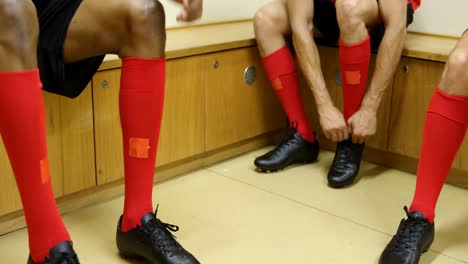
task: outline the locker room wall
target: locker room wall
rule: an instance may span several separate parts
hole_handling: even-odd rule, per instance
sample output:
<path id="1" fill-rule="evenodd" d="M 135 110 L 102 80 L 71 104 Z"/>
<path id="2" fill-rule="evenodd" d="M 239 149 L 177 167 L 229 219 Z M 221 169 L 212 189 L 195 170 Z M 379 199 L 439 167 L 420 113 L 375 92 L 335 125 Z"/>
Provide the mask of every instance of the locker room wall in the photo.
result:
<path id="1" fill-rule="evenodd" d="M 422 0 L 422 5 L 416 14 L 414 24 L 409 28 L 412 31 L 453 36 L 459 37 L 468 27 L 468 0 Z M 272 0 L 204 0 L 205 9 L 204 18 L 196 23 L 208 23 L 213 22 L 234 20 L 239 19 L 252 18 L 258 8 Z M 161 0 L 165 6 L 167 15 L 167 26 L 171 27 L 184 26 L 176 21 L 175 17 L 179 10 L 178 6 L 171 0 Z"/>

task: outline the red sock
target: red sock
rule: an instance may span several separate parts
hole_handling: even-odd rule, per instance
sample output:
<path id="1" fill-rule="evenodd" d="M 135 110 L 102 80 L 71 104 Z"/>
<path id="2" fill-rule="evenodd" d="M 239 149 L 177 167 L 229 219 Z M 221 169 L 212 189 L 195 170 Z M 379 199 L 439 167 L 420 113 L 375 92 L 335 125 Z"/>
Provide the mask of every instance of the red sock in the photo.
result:
<path id="1" fill-rule="evenodd" d="M 28 229 L 30 253 L 34 261 L 42 263 L 52 247 L 61 242 L 70 240 L 69 235 L 59 215 L 54 197 L 50 180 L 49 167 L 47 151 L 43 97 L 41 91 L 42 87 L 38 70 L 17 72 L 0 72 L 0 132 L 12 166 L 22 201 Z"/>
<path id="2" fill-rule="evenodd" d="M 314 142 L 315 139 L 313 131 L 305 113 L 299 90 L 294 60 L 292 55 L 288 48 L 289 47 L 283 47 L 272 54 L 263 58 L 263 64 L 266 72 L 282 105 L 286 112 L 289 120 L 291 124 L 297 124 L 296 128 L 298 132 L 302 137 L 304 139 L 310 142 Z"/>
<path id="3" fill-rule="evenodd" d="M 429 221 L 433 222 L 435 215 L 435 209 L 437 201 L 456 154 L 464 138 L 467 129 L 468 121 L 468 97 L 449 95 L 441 90 L 437 89 L 432 98 L 427 114 L 425 124 L 421 151 L 418 169 L 415 195 L 409 211 L 421 211 Z"/>
<path id="4" fill-rule="evenodd" d="M 369 66 L 371 55 L 370 37 L 368 36 L 366 39 L 358 43 L 350 45 L 343 43 L 340 39 L 339 46 L 339 54 L 341 69 L 344 104 L 344 116 L 346 121 L 355 113 L 359 110 L 363 98 L 365 94 Z"/>
<path id="5" fill-rule="evenodd" d="M 163 109 L 165 90 L 165 58 L 154 59 L 124 58 L 122 68 L 120 99 L 120 113 L 123 136 L 125 177 L 125 196 L 124 211 L 121 230 L 126 232 L 141 224 L 141 216 L 153 211 L 152 200 L 152 194 L 156 155 Z"/>

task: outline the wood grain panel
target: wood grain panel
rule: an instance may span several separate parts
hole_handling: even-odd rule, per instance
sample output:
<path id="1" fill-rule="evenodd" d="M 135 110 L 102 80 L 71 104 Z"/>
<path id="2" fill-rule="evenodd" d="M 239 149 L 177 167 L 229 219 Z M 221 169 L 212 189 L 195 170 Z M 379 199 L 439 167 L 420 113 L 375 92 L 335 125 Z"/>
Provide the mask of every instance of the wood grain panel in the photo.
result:
<path id="1" fill-rule="evenodd" d="M 2 142 L 0 146 L 0 184 L 1 188 L 0 195 L 0 215 L 2 215 L 18 210 L 22 208 L 19 193 L 18 193 L 14 177 L 9 161 L 6 151 Z"/>
<path id="2" fill-rule="evenodd" d="M 96 158 L 97 184 L 100 185 L 120 179 L 124 177 L 122 134 L 120 123 L 119 110 L 120 69 L 114 70 L 98 72 L 93 79 L 93 97 L 94 107 Z"/>
<path id="3" fill-rule="evenodd" d="M 93 115 L 92 94 L 91 83 L 79 97 L 73 100 L 65 97 L 60 97 L 61 121 L 62 145 L 62 149 L 64 177 L 63 182 L 64 190 L 64 194 L 69 194 L 92 187 L 96 185 L 94 149 L 94 132 Z"/>
<path id="4" fill-rule="evenodd" d="M 422 60 L 403 58 L 399 66 L 399 69 L 395 75 L 391 116 L 389 146 L 389 151 L 395 153 L 413 158 L 419 158 L 421 140 L 426 112 L 430 99 L 434 91 L 440 80 L 443 70 L 444 64 Z M 404 67 L 408 68 L 406 72 L 402 70 Z"/>
<path id="5" fill-rule="evenodd" d="M 278 100 L 266 77 L 261 65 L 261 61 L 256 48 L 247 48 L 243 49 L 217 53 L 207 56 L 207 150 L 212 150 L 221 147 L 263 134 L 285 126 L 285 116 Z M 246 84 L 243 79 L 244 71 L 249 65 L 253 65 L 257 70 L 257 80 L 251 85 Z M 219 67 L 213 67 L 216 60 L 219 64 Z"/>
<path id="6" fill-rule="evenodd" d="M 60 197 L 64 195 L 63 181 L 64 177 L 63 162 L 63 151 L 61 127 L 61 117 L 60 100 L 60 96 L 53 94 L 43 92 L 44 98 L 46 117 L 47 142 L 48 148 L 48 153 L 50 164 L 51 179 L 54 191 L 55 197 Z"/>
<path id="7" fill-rule="evenodd" d="M 157 167 L 201 153 L 205 152 L 205 109 L 206 105 L 205 98 L 206 79 L 205 68 L 205 62 L 206 60 L 204 56 L 198 56 L 181 59 L 167 61 L 166 95 L 157 159 Z"/>
<path id="8" fill-rule="evenodd" d="M 462 170 L 468 172 L 468 136 L 465 136 L 465 139 L 460 149 L 455 158 L 453 166 L 454 168 Z M 467 178 L 464 182 L 464 186 L 468 186 L 468 180 Z"/>

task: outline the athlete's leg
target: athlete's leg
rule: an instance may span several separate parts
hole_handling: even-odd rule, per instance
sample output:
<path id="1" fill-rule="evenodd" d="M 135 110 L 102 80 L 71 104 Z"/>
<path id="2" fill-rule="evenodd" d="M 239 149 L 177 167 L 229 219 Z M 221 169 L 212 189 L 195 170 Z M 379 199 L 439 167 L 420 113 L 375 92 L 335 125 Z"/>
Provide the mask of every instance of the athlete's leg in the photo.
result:
<path id="1" fill-rule="evenodd" d="M 112 1 L 84 0 L 71 22 L 65 43 L 64 56 L 66 62 L 73 62 L 93 56 L 111 53 L 117 54 L 123 59 L 120 94 L 120 113 L 123 136 L 125 177 L 125 201 L 123 217 L 119 223 L 117 242 L 121 254 L 137 257 L 143 257 L 150 261 L 172 264 L 183 263 L 198 263 L 192 255 L 181 248 L 166 230 L 157 231 L 160 237 L 144 236 L 145 232 L 154 232 L 158 229 L 164 229 L 168 227 L 157 220 L 153 214 L 152 195 L 155 164 L 163 108 L 165 89 L 165 46 L 166 38 L 164 9 L 160 2 L 153 0 L 116 0 Z M 136 240 L 144 240 L 145 244 L 135 243 Z M 82 43 L 93 43 L 93 45 L 82 45 Z M 160 243 L 165 244 L 164 248 L 160 248 Z"/>
<path id="2" fill-rule="evenodd" d="M 38 23 L 34 5 L 28 0 L 0 0 L 0 64 L 0 132 L 12 166 L 22 201 L 28 229 L 30 250 L 32 258 L 37 262 L 42 262 L 49 253 L 50 249 L 61 242 L 71 240 L 59 216 L 51 186 L 48 163 L 43 101 L 41 89 L 42 88 L 37 67 L 37 55 Z"/>
<path id="3" fill-rule="evenodd" d="M 292 163 L 299 162 L 308 162 L 316 160 L 318 153 L 318 147 L 315 141 L 315 136 L 304 109 L 300 94 L 294 60 L 285 39 L 291 32 L 291 28 L 285 0 L 278 0 L 270 3 L 263 7 L 256 13 L 254 21 L 254 27 L 260 54 L 262 57 L 264 68 L 282 105 L 286 112 L 291 126 L 295 129 L 295 133 L 290 135 L 283 143 L 274 150 L 256 159 L 255 164 L 259 169 L 266 170 L 276 170 L 281 169 Z"/>
<path id="4" fill-rule="evenodd" d="M 468 35 L 465 33 L 449 57 L 442 79 L 431 100 L 426 116 L 418 170 L 415 194 L 407 219 L 403 220 L 395 236 L 383 252 L 380 259 L 380 264 L 393 263 L 418 263 L 420 254 L 429 249 L 434 238 L 434 220 L 437 201 L 456 154 L 460 147 L 467 131 L 468 120 Z"/>

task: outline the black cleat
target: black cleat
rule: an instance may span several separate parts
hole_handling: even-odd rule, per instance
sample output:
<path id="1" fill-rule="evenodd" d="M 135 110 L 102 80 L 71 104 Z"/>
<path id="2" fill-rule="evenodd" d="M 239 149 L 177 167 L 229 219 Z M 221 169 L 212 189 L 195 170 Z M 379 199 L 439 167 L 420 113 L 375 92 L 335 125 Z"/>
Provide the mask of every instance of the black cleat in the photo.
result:
<path id="1" fill-rule="evenodd" d="M 257 168 L 262 171 L 267 172 L 280 170 L 290 165 L 297 163 L 311 163 L 317 161 L 319 153 L 319 143 L 317 139 L 312 143 L 305 140 L 301 136 L 294 128 L 289 135 L 280 142 L 275 149 L 255 159 L 254 163 Z"/>
<path id="2" fill-rule="evenodd" d="M 402 220 L 396 234 L 388 244 L 380 257 L 379 264 L 418 264 L 421 254 L 428 251 L 434 239 L 435 233 L 434 228 L 434 224 L 428 221 L 421 212 L 414 211 L 416 212 L 409 213 L 407 207 L 404 208 L 408 218 Z"/>
<path id="3" fill-rule="evenodd" d="M 182 247 L 175 239 L 175 236 L 170 232 L 175 232 L 179 230 L 179 227 L 161 222 L 160 220 L 156 218 L 157 212 L 157 208 L 155 214 L 149 213 L 143 216 L 141 220 L 141 225 L 127 232 L 122 232 L 120 229 L 122 217 L 120 219 L 118 225 L 116 239 L 117 245 L 120 255 L 126 258 L 137 259 L 142 259 L 152 264 L 199 264 L 196 258 Z"/>
<path id="4" fill-rule="evenodd" d="M 364 148 L 364 144 L 355 144 L 349 139 L 344 141 L 337 143 L 337 147 L 334 159 L 328 174 L 328 183 L 330 187 L 337 188 L 343 187 L 352 184 L 357 176 L 359 172 L 362 155 Z"/>
<path id="5" fill-rule="evenodd" d="M 80 263 L 78 258 L 74 250 L 73 249 L 72 242 L 67 241 L 58 244 L 50 250 L 49 255 L 43 262 L 34 262 L 31 257 L 29 257 L 28 262 L 28 264 L 78 264 Z"/>

